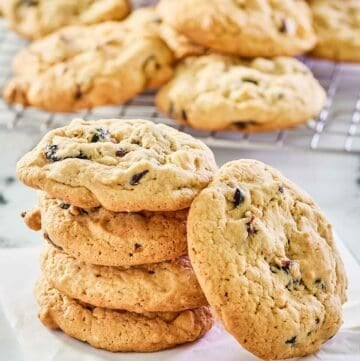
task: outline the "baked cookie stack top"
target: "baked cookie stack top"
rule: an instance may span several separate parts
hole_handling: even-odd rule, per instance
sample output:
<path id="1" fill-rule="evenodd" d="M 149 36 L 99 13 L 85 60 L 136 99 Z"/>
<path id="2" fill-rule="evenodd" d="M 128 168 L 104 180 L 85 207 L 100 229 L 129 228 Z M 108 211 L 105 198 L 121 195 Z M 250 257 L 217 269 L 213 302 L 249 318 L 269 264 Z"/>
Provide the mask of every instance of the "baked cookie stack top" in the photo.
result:
<path id="1" fill-rule="evenodd" d="M 68 126 L 49 132 L 36 147 L 20 160 L 17 167 L 18 178 L 26 184 L 39 190 L 38 207 L 23 215 L 29 228 L 42 231 L 46 242 L 41 259 L 42 278 L 37 282 L 36 295 L 40 308 L 39 317 L 47 327 L 62 329 L 65 333 L 98 347 L 113 351 L 155 351 L 198 339 L 213 326 L 213 318 L 187 257 L 186 220 L 189 206 L 194 198 L 211 180 L 216 168 L 212 152 L 198 140 L 168 127 L 141 120 L 113 120 L 92 121 L 75 120 Z"/>

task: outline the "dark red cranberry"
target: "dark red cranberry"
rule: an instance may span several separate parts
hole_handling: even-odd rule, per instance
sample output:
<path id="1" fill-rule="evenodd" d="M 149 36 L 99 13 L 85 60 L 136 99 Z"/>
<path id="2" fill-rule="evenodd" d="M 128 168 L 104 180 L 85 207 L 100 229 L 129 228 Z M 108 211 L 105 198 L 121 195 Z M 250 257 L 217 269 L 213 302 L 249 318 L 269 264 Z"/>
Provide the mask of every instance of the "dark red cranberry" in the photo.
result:
<path id="1" fill-rule="evenodd" d="M 295 345 L 297 340 L 297 338 L 298 337 L 294 336 L 293 337 L 285 341 L 286 344 L 291 345 Z"/>
<path id="2" fill-rule="evenodd" d="M 60 203 L 60 208 L 64 209 L 65 210 L 69 209 L 70 206 L 71 205 L 63 202 Z"/>
<path id="3" fill-rule="evenodd" d="M 50 144 L 46 146 L 44 154 L 47 159 L 51 161 L 55 162 L 60 160 L 56 154 L 56 153 L 58 150 L 58 146 L 54 144 Z"/>
<path id="4" fill-rule="evenodd" d="M 187 122 L 188 120 L 187 114 L 185 110 L 183 109 L 181 112 L 181 114 L 183 121 Z"/>
<path id="5" fill-rule="evenodd" d="M 255 216 L 251 216 L 251 217 L 250 221 L 246 223 L 248 235 L 251 235 L 256 234 L 257 230 L 254 227 L 253 222 L 255 218 Z"/>
<path id="6" fill-rule="evenodd" d="M 245 198 L 243 194 L 239 188 L 236 188 L 233 198 L 233 204 L 235 208 L 241 204 L 242 203 L 243 203 Z"/>
<path id="7" fill-rule="evenodd" d="M 138 185 L 141 179 L 150 171 L 147 170 L 145 170 L 141 172 L 133 175 L 130 181 L 130 184 L 133 185 Z"/>
<path id="8" fill-rule="evenodd" d="M 128 152 L 125 150 L 121 148 L 117 150 L 116 149 L 115 155 L 118 157 L 124 157 Z"/>
<path id="9" fill-rule="evenodd" d="M 243 78 L 242 81 L 245 82 L 251 83 L 255 85 L 258 85 L 259 84 L 257 80 L 250 78 Z"/>

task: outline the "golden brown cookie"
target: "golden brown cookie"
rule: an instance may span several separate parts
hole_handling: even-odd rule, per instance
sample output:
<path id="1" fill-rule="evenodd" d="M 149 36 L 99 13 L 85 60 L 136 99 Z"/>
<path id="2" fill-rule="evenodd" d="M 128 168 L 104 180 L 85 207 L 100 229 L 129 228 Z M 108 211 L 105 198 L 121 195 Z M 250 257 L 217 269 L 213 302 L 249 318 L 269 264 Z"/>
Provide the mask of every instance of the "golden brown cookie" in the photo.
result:
<path id="1" fill-rule="evenodd" d="M 109 266 L 128 266 L 155 263 L 174 259 L 187 254 L 186 224 L 187 210 L 168 212 L 155 212 L 121 213 L 109 211 L 102 207 L 86 209 L 75 207 L 50 197 L 39 191 L 39 207 L 25 214 L 24 220 L 28 227 L 36 231 L 42 229 L 46 239 L 58 248 L 82 261 L 93 264 Z"/>
<path id="2" fill-rule="evenodd" d="M 149 25 L 149 16 L 147 11 L 137 10 L 129 18 L 122 22 L 108 22 L 91 26 L 71 26 L 60 30 L 43 39 L 36 41 L 23 50 L 15 57 L 13 66 L 15 75 L 4 87 L 3 96 L 7 102 L 37 107 L 50 111 L 71 111 L 109 104 L 117 104 L 125 102 L 146 89 L 161 86 L 172 74 L 172 65 L 174 57 L 172 52 L 160 37 L 159 32 L 159 25 L 153 24 Z"/>
<path id="3" fill-rule="evenodd" d="M 127 16 L 130 11 L 131 6 L 129 0 L 98 0 L 94 1 L 90 0 L 19 0 L 1 0 L 1 7 L 5 18 L 11 28 L 23 36 L 30 39 L 38 39 L 65 26 L 74 24 L 79 25 L 89 25 L 111 20 L 119 20 Z"/>
<path id="4" fill-rule="evenodd" d="M 210 181 L 217 168 L 213 153 L 205 144 L 189 135 L 162 124 L 156 124 L 145 120 L 113 119 L 94 121 L 85 121 L 78 119 L 73 121 L 67 126 L 50 131 L 35 148 L 25 155 L 17 164 L 17 174 L 20 180 L 28 186 L 46 191 L 50 195 L 63 201 L 82 208 L 91 208 L 100 206 L 116 212 L 161 211 L 171 211 L 188 208 L 194 198 Z"/>
<path id="5" fill-rule="evenodd" d="M 60 329 L 72 337 L 88 343 L 94 347 L 114 352 L 151 352 L 173 347 L 177 345 L 197 340 L 205 334 L 213 325 L 213 317 L 209 308 L 205 306 L 196 309 L 173 313 L 150 313 L 140 314 L 123 311 L 110 310 L 85 304 L 66 296 L 49 286 L 47 282 L 42 279 L 36 285 L 36 297 L 39 304 L 39 318 L 44 325 L 52 329 Z"/>
<path id="6" fill-rule="evenodd" d="M 215 131 L 227 129 L 238 130 L 245 132 L 257 132 L 281 129 L 293 127 L 306 122 L 317 115 L 325 104 L 326 96 L 323 89 L 307 67 L 295 58 L 281 57 L 271 59 L 257 58 L 250 60 L 246 60 L 231 56 L 214 54 L 197 57 L 192 57 L 179 64 L 173 77 L 158 93 L 156 97 L 156 104 L 163 113 L 183 124 L 199 129 Z"/>
<path id="7" fill-rule="evenodd" d="M 310 4 L 314 19 L 314 26 L 318 37 L 318 41 L 316 46 L 312 53 L 313 55 L 318 57 L 341 61 L 349 61 L 360 62 L 360 2 L 357 0 L 348 0 L 344 1 L 334 0 L 312 0 Z"/>
<path id="8" fill-rule="evenodd" d="M 221 0 L 197 0 L 195 5 L 193 0 L 160 0 L 157 10 L 163 20 L 198 44 L 216 51 L 235 54 L 244 57 L 256 57 L 293 56 L 309 50 L 315 45 L 316 39 L 312 25 L 311 13 L 306 2 L 302 0 Z"/>
<path id="9" fill-rule="evenodd" d="M 69 297 L 74 298 L 94 306 L 112 309 L 120 309 L 138 313 L 153 312 L 176 312 L 208 305 L 197 281 L 188 258 L 180 257 L 175 260 L 149 265 L 129 267 L 118 267 L 98 266 L 79 261 L 50 245 L 45 245 L 41 259 L 41 268 L 44 276 L 50 285 Z"/>
<path id="10" fill-rule="evenodd" d="M 249 351 L 264 359 L 279 359 L 303 356 L 316 352 L 323 343 L 336 334 L 342 322 L 342 305 L 346 299 L 345 293 L 347 284 L 345 271 L 334 241 L 331 227 L 319 208 L 308 195 L 274 169 L 256 160 L 240 160 L 227 163 L 222 167 L 208 187 L 202 191 L 192 204 L 188 220 L 189 255 L 200 284 L 210 305 L 227 330 Z"/>
<path id="11" fill-rule="evenodd" d="M 173 27 L 165 22 L 161 22 L 159 29 L 160 33 L 159 33 L 162 38 L 174 54 L 175 58 L 180 60 L 193 55 L 193 56 L 202 55 L 207 52 L 206 48 L 193 42 L 187 37 L 179 32 Z"/>

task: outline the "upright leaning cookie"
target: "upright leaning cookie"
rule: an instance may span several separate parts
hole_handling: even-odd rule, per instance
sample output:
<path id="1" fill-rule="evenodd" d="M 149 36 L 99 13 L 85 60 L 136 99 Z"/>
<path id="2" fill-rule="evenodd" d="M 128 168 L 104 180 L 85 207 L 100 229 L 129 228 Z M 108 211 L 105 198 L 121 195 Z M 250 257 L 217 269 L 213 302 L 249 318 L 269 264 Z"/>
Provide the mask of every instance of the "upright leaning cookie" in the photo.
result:
<path id="1" fill-rule="evenodd" d="M 337 333 L 342 321 L 341 305 L 346 301 L 345 291 L 347 283 L 343 265 L 335 246 L 331 226 L 311 198 L 277 171 L 262 163 L 254 160 L 240 160 L 228 163 L 222 167 L 209 186 L 200 193 L 191 206 L 188 221 L 189 254 L 197 277 L 208 301 L 227 330 L 249 351 L 265 359 L 276 359 L 303 356 L 317 351 L 322 344 Z"/>
<path id="2" fill-rule="evenodd" d="M 182 123 L 199 129 L 210 130 L 236 129 L 248 132 L 253 132 L 287 128 L 295 126 L 307 121 L 319 113 L 325 102 L 325 92 L 307 67 L 296 59 L 284 57 L 280 57 L 272 59 L 256 58 L 251 60 L 246 60 L 231 56 L 212 54 L 199 57 L 188 58 L 177 67 L 174 77 L 158 92 L 156 99 L 156 104 L 162 112 Z"/>
<path id="3" fill-rule="evenodd" d="M 146 89 L 161 86 L 172 74 L 172 64 L 175 56 L 161 38 L 159 24 L 151 22 L 155 12 L 141 9 L 136 11 L 123 22 L 105 22 L 97 25 L 87 26 L 76 25 L 67 27 L 33 43 L 16 55 L 13 64 L 15 76 L 4 86 L 3 97 L 10 103 L 19 103 L 25 106 L 34 106 L 50 111 L 74 111 L 79 109 L 90 108 L 101 105 L 123 103 Z"/>
<path id="4" fill-rule="evenodd" d="M 195 6 L 193 0 L 161 0 L 158 6 L 158 11 L 163 20 L 194 41 L 199 44 L 217 51 L 235 54 L 245 57 L 253 57 L 260 56 L 269 57 L 286 55 L 293 56 L 309 50 L 315 45 L 316 39 L 312 26 L 311 15 L 307 3 L 302 0 L 263 0 L 259 1 L 249 0 L 242 1 L 224 0 L 197 0 Z"/>
<path id="5" fill-rule="evenodd" d="M 318 37 L 318 41 L 316 46 L 312 53 L 313 55 L 324 58 L 342 61 L 360 61 L 360 2 L 357 0 L 348 0 L 344 1 L 332 0 L 311 0 L 310 5 L 313 13 L 315 30 Z"/>
<path id="6" fill-rule="evenodd" d="M 160 313 L 150 313 L 138 314 L 125 311 L 116 311 L 88 305 L 66 296 L 50 286 L 45 280 L 41 279 L 37 283 L 35 291 L 37 300 L 39 304 L 39 318 L 44 325 L 52 329 L 61 329 L 67 334 L 75 338 L 88 343 L 94 347 L 116 352 L 151 352 L 173 347 L 180 344 L 194 341 L 202 337 L 212 326 L 214 321 L 210 309 L 206 306 L 195 309 L 180 312 Z"/>
<path id="7" fill-rule="evenodd" d="M 178 131 L 162 124 L 157 124 L 144 120 L 115 119 L 95 121 L 85 121 L 78 119 L 73 121 L 67 126 L 50 131 L 33 150 L 26 154 L 17 164 L 17 174 L 20 180 L 30 187 L 43 190 L 55 198 L 82 208 L 91 208 L 100 206 L 116 212 L 128 211 L 135 212 L 144 210 L 153 211 L 170 211 L 188 208 L 194 198 L 210 181 L 217 168 L 213 154 L 205 144 L 189 135 Z"/>
<path id="8" fill-rule="evenodd" d="M 50 0 L 23 1 L 13 0 L 1 0 L 1 7 L 3 14 L 11 28 L 27 38 L 32 39 L 40 38 L 65 26 L 73 24 L 86 25 L 94 24 L 109 20 L 119 20 L 125 17 L 130 11 L 130 2 L 127 0 L 98 0 L 94 1 L 84 0 Z"/>

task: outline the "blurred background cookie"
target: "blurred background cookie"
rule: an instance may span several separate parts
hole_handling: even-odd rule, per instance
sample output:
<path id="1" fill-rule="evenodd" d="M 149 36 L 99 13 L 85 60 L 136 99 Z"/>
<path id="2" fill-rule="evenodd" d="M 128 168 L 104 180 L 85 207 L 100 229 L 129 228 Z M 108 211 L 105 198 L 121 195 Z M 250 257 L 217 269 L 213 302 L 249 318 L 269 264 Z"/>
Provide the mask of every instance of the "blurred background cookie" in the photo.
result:
<path id="1" fill-rule="evenodd" d="M 314 20 L 314 26 L 318 39 L 316 46 L 311 54 L 315 56 L 332 60 L 355 62 L 360 62 L 360 2 L 357 0 L 348 0 L 344 1 L 334 0 L 311 0 L 310 4 Z"/>
<path id="2" fill-rule="evenodd" d="M 285 57 L 280 57 L 271 59 L 257 58 L 250 61 L 231 56 L 212 54 L 187 59 L 177 67 L 174 77 L 159 92 L 156 97 L 156 103 L 159 109 L 167 115 L 181 123 L 198 129 L 209 130 L 220 130 L 229 129 L 253 132 L 289 128 L 306 122 L 319 113 L 325 102 L 325 92 L 307 67 L 296 59 Z"/>
<path id="3" fill-rule="evenodd" d="M 289 56 L 298 55 L 311 49 L 317 40 L 312 26 L 310 10 L 306 2 L 302 0 L 295 1 L 291 0 L 260 1 L 244 0 L 240 1 L 224 0 L 220 1 L 214 0 L 165 0 L 159 0 L 158 11 L 163 20 L 196 43 L 220 52 L 230 53 L 246 57 L 255 57 L 260 56 L 269 57 L 285 55 Z"/>
<path id="4" fill-rule="evenodd" d="M 65 28 L 33 43 L 27 48 L 20 52 L 14 60 L 13 67 L 16 76 L 6 84 L 2 96 L 10 103 L 19 103 L 27 106 L 31 105 L 50 111 L 75 111 L 79 109 L 90 108 L 100 105 L 123 103 L 146 89 L 156 87 L 168 80 L 172 73 L 173 54 L 160 37 L 157 30 L 153 30 L 155 24 L 149 24 L 149 19 L 143 10 L 137 10 L 126 20 L 122 22 L 106 22 L 91 26 L 73 26 Z"/>
<path id="5" fill-rule="evenodd" d="M 54 0 L 50 1 L 46 0 L 1 0 L 1 8 L 4 16 L 10 28 L 14 30 L 24 37 L 31 39 L 37 39 L 68 25 L 89 25 L 98 23 L 109 20 L 120 20 L 127 16 L 131 10 L 131 6 L 129 0 L 98 0 L 94 1 L 86 0 Z"/>

